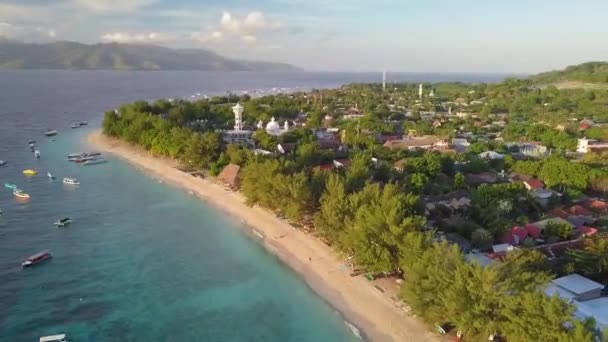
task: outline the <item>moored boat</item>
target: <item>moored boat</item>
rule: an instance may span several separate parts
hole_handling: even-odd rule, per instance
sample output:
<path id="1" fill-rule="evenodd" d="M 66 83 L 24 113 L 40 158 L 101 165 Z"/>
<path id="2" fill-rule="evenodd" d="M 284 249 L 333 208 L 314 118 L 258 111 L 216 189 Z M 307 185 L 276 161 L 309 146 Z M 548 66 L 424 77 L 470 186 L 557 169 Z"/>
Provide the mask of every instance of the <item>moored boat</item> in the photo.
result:
<path id="1" fill-rule="evenodd" d="M 72 222 L 70 218 L 64 218 L 57 221 L 53 223 L 58 227 L 64 227 L 68 225 Z"/>
<path id="2" fill-rule="evenodd" d="M 45 135 L 45 136 L 49 137 L 57 135 L 59 133 L 55 130 L 48 130 L 44 133 Z"/>
<path id="3" fill-rule="evenodd" d="M 6 183 L 5 182 L 4 187 L 8 189 L 13 190 L 17 189 L 17 185 L 15 184 L 10 183 Z"/>
<path id="4" fill-rule="evenodd" d="M 36 158 L 39 159 L 41 155 L 41 154 L 39 150 L 35 150 L 34 153 Z"/>
<path id="5" fill-rule="evenodd" d="M 103 158 L 94 158 L 96 159 L 91 159 L 84 162 L 83 165 L 92 165 L 105 163 L 107 161 Z"/>
<path id="6" fill-rule="evenodd" d="M 81 126 L 85 126 L 88 125 L 88 122 L 86 121 L 82 121 L 78 124 Z"/>
<path id="7" fill-rule="evenodd" d="M 27 169 L 23 171 L 23 174 L 27 176 L 32 176 L 37 174 L 37 171 L 31 169 Z"/>
<path id="8" fill-rule="evenodd" d="M 80 128 L 80 124 L 72 124 L 71 127 L 73 129 Z"/>
<path id="9" fill-rule="evenodd" d="M 39 342 L 67 342 L 66 334 L 59 334 L 55 335 L 52 335 L 40 337 Z"/>
<path id="10" fill-rule="evenodd" d="M 52 256 L 50 252 L 48 251 L 44 251 L 33 255 L 28 258 L 22 263 L 22 267 L 24 268 L 33 266 L 51 258 Z"/>
<path id="11" fill-rule="evenodd" d="M 75 178 L 64 177 L 63 179 L 63 183 L 71 185 L 80 185 L 80 182 Z"/>
<path id="12" fill-rule="evenodd" d="M 32 140 L 28 141 L 28 143 L 31 147 L 31 145 L 35 145 L 36 141 L 37 140 Z"/>
<path id="13" fill-rule="evenodd" d="M 15 196 L 18 198 L 28 200 L 32 197 L 28 194 L 19 189 L 15 189 L 13 192 L 14 196 Z"/>
<path id="14" fill-rule="evenodd" d="M 49 172 L 51 171 L 47 172 L 47 177 L 50 179 L 56 179 L 54 178 L 56 177 Z"/>
<path id="15" fill-rule="evenodd" d="M 0 166 L 3 166 L 7 164 L 7 162 L 3 160 L 0 160 Z"/>

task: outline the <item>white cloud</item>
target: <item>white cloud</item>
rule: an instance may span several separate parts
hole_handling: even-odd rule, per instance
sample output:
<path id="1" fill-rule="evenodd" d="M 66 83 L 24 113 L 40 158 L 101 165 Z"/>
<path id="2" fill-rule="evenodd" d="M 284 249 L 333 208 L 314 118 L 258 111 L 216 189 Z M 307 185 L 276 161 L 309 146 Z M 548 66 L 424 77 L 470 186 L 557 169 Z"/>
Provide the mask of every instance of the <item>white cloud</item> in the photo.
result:
<path id="1" fill-rule="evenodd" d="M 283 26 L 280 22 L 270 19 L 261 12 L 257 11 L 251 12 L 245 16 L 240 18 L 226 11 L 224 11 L 220 20 L 220 29 L 226 32 L 237 33 L 254 34 L 259 32 L 272 31 L 280 28 Z"/>
<path id="2" fill-rule="evenodd" d="M 220 31 L 216 31 L 209 33 L 199 32 L 195 32 L 190 34 L 190 38 L 195 41 L 203 43 L 208 43 L 212 42 L 219 41 L 224 37 L 224 34 Z"/>
<path id="3" fill-rule="evenodd" d="M 146 43 L 165 42 L 171 39 L 170 35 L 166 34 L 162 34 L 154 32 L 144 33 L 113 32 L 111 33 L 106 33 L 99 38 L 104 42 L 127 43 Z"/>
<path id="4" fill-rule="evenodd" d="M 246 43 L 253 44 L 257 42 L 257 37 L 253 35 L 244 35 L 243 37 L 242 35 L 242 40 L 246 42 Z"/>
<path id="5" fill-rule="evenodd" d="M 133 12 L 142 8 L 148 6 L 157 2 L 159 0 L 71 0 L 75 5 L 82 8 L 96 12 L 103 13 L 126 13 Z"/>
<path id="6" fill-rule="evenodd" d="M 40 42 L 44 42 L 56 37 L 55 29 L 51 28 L 46 28 L 38 26 L 18 25 L 13 24 L 8 22 L 0 22 L 0 36 L 20 40 Z"/>

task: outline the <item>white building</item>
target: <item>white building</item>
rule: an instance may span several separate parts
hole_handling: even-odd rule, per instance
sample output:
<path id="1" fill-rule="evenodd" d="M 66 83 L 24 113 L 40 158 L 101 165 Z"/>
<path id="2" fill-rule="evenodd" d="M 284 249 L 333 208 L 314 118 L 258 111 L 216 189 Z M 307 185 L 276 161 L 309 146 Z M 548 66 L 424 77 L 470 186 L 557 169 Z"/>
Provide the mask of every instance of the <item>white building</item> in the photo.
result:
<path id="1" fill-rule="evenodd" d="M 597 329 L 604 329 L 608 328 L 608 297 L 602 297 L 601 295 L 604 285 L 582 276 L 575 273 L 559 278 L 555 279 L 549 283 L 544 292 L 549 296 L 557 296 L 565 300 L 569 303 L 575 306 L 576 309 L 574 313 L 575 317 L 582 320 L 589 318 L 594 318 Z"/>
<path id="2" fill-rule="evenodd" d="M 577 146 L 577 152 L 580 153 L 598 152 L 604 150 L 608 150 L 608 143 L 601 143 L 594 139 L 587 139 L 586 137 L 582 137 L 584 138 L 578 139 Z"/>
<path id="3" fill-rule="evenodd" d="M 238 103 L 232 107 L 234 115 L 234 129 L 229 131 L 223 132 L 223 139 L 226 144 L 233 144 L 246 147 L 253 147 L 254 145 L 253 138 L 252 140 L 253 131 L 243 129 L 242 115 L 245 108 Z"/>
<path id="4" fill-rule="evenodd" d="M 289 131 L 289 125 L 288 121 L 285 121 L 284 124 L 283 128 L 281 128 L 280 124 L 276 121 L 274 117 L 272 117 L 270 122 L 267 124 L 265 129 L 268 134 L 275 136 L 279 136 Z"/>

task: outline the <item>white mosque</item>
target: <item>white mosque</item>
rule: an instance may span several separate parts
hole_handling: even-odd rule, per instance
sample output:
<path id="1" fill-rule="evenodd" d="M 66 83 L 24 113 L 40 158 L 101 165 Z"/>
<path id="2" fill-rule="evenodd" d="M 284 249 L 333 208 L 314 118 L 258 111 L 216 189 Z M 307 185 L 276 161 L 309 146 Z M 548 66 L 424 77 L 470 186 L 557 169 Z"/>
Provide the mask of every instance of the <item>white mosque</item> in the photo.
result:
<path id="1" fill-rule="evenodd" d="M 284 122 L 283 128 L 281 128 L 280 123 L 276 121 L 274 117 L 272 117 L 270 122 L 267 123 L 265 127 L 265 131 L 269 134 L 273 136 L 279 136 L 289 131 L 290 128 L 288 120 Z M 257 125 L 258 130 L 259 129 L 263 129 L 264 127 L 263 122 L 260 120 Z"/>

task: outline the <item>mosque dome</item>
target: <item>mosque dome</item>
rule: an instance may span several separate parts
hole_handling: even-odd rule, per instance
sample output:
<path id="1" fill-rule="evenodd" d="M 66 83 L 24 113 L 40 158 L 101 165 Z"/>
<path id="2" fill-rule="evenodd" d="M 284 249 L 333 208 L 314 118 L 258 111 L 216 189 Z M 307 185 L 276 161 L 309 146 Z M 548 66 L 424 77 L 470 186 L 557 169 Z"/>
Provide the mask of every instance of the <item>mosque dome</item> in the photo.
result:
<path id="1" fill-rule="evenodd" d="M 268 133 L 279 132 L 281 129 L 280 125 L 277 121 L 276 122 L 274 117 L 273 116 L 271 120 L 266 126 L 266 130 Z"/>

